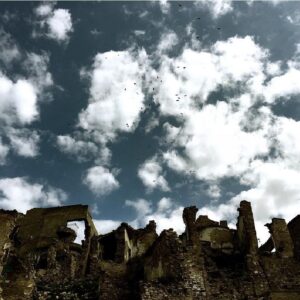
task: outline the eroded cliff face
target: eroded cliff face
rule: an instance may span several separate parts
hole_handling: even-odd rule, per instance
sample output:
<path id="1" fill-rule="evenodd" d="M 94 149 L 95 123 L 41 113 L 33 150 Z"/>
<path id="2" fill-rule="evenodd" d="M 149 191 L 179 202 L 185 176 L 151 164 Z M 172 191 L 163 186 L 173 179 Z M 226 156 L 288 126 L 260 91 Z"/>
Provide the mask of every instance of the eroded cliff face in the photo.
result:
<path id="1" fill-rule="evenodd" d="M 139 299 L 143 300 L 162 299 L 181 300 L 204 299 L 260 299 L 293 300 L 300 299 L 300 216 L 295 217 L 288 225 L 283 219 L 274 218 L 267 226 L 270 232 L 270 239 L 259 249 L 250 202 L 242 201 L 238 209 L 239 213 L 236 230 L 228 228 L 226 221 L 215 222 L 206 216 L 195 217 L 198 209 L 194 206 L 185 208 L 183 212 L 183 220 L 186 226 L 185 232 L 179 236 L 172 229 L 164 230 L 158 237 L 155 222 L 151 220 L 145 228 L 135 229 L 123 222 L 116 230 L 104 235 L 98 234 L 88 210 L 87 206 L 79 205 L 51 208 L 37 208 L 30 210 L 24 215 L 14 211 L 0 210 L 0 299 L 6 300 L 77 299 L 129 300 Z M 84 227 L 84 238 L 80 244 L 75 243 L 76 233 L 69 225 L 71 221 L 81 221 Z"/>

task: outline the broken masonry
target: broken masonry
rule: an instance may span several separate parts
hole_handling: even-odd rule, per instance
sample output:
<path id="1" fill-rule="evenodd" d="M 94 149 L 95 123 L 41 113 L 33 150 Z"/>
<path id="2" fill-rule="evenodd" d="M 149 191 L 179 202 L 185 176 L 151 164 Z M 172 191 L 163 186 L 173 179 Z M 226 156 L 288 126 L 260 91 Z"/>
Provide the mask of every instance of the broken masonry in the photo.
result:
<path id="1" fill-rule="evenodd" d="M 284 219 L 274 218 L 266 226 L 270 233 L 270 237 L 262 246 L 258 246 L 254 220 L 250 202 L 241 201 L 238 211 L 238 216 L 236 229 L 229 228 L 226 221 L 214 221 L 203 215 L 197 216 L 198 209 L 194 206 L 183 209 L 183 220 L 186 227 L 184 233 L 179 236 L 172 228 L 157 234 L 155 221 L 150 221 L 145 228 L 135 229 L 123 222 L 116 230 L 106 234 L 99 234 L 95 227 L 87 206 L 77 205 L 49 208 L 33 208 L 24 215 L 15 211 L 0 210 L 0 300 L 44 300 L 48 299 L 77 300 L 87 299 L 94 300 L 151 300 L 155 299 L 186 300 L 199 299 L 210 300 L 249 299 L 300 300 L 300 214 L 287 224 Z M 77 242 L 76 228 L 70 226 L 70 222 L 80 222 L 84 228 L 84 236 L 82 242 Z"/>

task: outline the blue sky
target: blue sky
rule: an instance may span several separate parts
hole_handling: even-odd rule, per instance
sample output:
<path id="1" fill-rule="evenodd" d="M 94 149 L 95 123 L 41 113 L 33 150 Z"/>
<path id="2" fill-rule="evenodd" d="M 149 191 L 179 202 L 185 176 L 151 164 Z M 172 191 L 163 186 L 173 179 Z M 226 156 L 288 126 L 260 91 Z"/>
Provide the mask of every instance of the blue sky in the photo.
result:
<path id="1" fill-rule="evenodd" d="M 258 2 L 254 1 L 235 2 L 229 1 L 168 2 L 164 1 L 124 2 L 102 2 L 1 2 L 0 11 L 0 207 L 24 212 L 33 207 L 78 204 L 89 204 L 99 232 L 111 230 L 123 220 L 139 228 L 153 218 L 158 222 L 158 231 L 172 227 L 180 233 L 184 228 L 181 217 L 183 206 L 197 205 L 201 214 L 208 214 L 213 220 L 227 219 L 235 227 L 236 209 L 239 201 L 244 199 L 252 202 L 259 237 L 264 240 L 268 231 L 263 225 L 273 217 L 283 217 L 289 220 L 299 213 L 300 181 L 300 107 L 299 103 L 300 85 L 300 3 L 281 1 Z"/>

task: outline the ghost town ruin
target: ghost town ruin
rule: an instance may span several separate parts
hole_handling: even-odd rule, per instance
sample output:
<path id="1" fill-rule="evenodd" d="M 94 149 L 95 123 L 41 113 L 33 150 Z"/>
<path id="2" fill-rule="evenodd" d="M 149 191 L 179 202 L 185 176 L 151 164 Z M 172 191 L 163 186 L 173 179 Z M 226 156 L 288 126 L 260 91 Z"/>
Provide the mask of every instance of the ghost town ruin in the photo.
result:
<path id="1" fill-rule="evenodd" d="M 293 300 L 300 299 L 300 214 L 287 224 L 284 219 L 275 218 L 267 225 L 271 238 L 259 248 L 250 202 L 241 201 L 238 211 L 237 229 L 229 229 L 226 221 L 215 222 L 203 215 L 195 218 L 198 210 L 195 206 L 184 208 L 183 218 L 186 228 L 184 233 L 179 236 L 172 229 L 164 230 L 159 236 L 156 232 L 156 223 L 152 220 L 144 229 L 135 229 L 124 223 L 110 233 L 101 235 L 97 233 L 87 206 L 79 205 L 50 208 L 33 208 L 24 215 L 15 211 L 0 210 L 0 268 L 1 272 L 0 287 L 0 298 L 4 300 L 51 299 L 85 299 L 122 300 L 131 299 L 152 300 L 169 299 L 173 300 L 212 299 L 256 299 Z M 74 230 L 66 225 L 71 221 L 83 221 L 85 225 L 85 237 L 81 244 L 75 243 L 76 234 Z"/>

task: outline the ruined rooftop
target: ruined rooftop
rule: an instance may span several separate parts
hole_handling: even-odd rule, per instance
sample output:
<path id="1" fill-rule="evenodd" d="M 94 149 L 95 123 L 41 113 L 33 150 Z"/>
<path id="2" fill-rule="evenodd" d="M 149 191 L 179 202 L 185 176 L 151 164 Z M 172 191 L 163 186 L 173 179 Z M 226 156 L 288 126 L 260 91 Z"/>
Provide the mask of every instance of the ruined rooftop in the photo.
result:
<path id="1" fill-rule="evenodd" d="M 184 233 L 179 236 L 172 228 L 157 234 L 155 221 L 150 221 L 146 228 L 136 229 L 123 222 L 116 230 L 106 234 L 97 232 L 87 206 L 78 205 L 50 208 L 33 208 L 24 215 L 15 211 L 0 210 L 0 300 L 80 299 L 107 300 L 146 300 L 159 299 L 181 300 L 204 299 L 245 299 L 300 300 L 300 214 L 287 224 L 284 219 L 274 218 L 266 225 L 270 233 L 270 237 L 263 246 L 258 246 L 254 220 L 250 202 L 242 201 L 238 209 L 238 216 L 236 229 L 229 228 L 226 221 L 214 221 L 205 216 L 196 217 L 198 209 L 194 206 L 185 208 L 183 212 L 183 220 L 186 227 Z M 70 224 L 75 221 L 81 221 L 84 226 L 84 238 L 80 243 L 76 242 L 76 231 Z"/>

